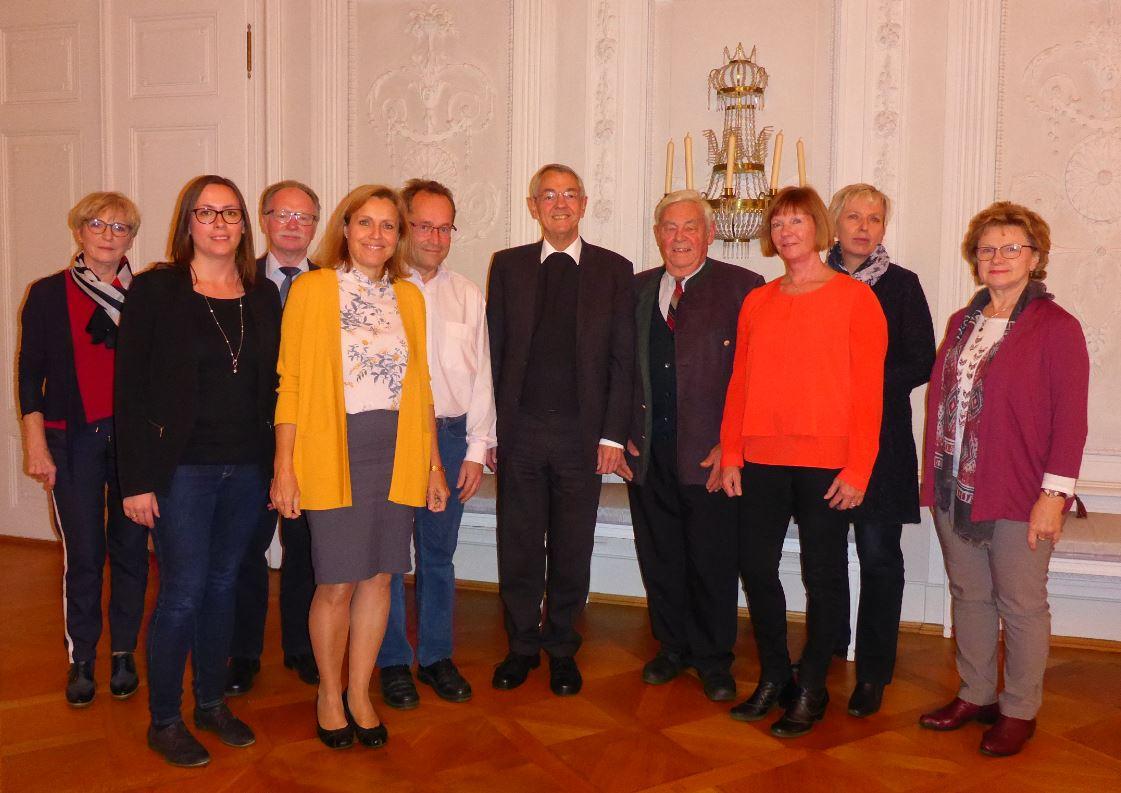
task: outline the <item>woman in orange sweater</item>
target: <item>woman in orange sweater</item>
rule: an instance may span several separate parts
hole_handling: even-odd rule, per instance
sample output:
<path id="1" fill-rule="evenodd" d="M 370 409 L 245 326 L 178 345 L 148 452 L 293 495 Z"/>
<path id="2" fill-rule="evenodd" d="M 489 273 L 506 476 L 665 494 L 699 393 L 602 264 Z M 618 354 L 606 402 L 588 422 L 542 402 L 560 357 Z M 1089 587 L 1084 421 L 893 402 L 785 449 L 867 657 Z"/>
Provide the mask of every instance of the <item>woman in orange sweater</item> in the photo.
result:
<path id="1" fill-rule="evenodd" d="M 761 250 L 765 256 L 780 255 L 786 274 L 749 294 L 740 312 L 735 358 L 721 425 L 722 485 L 729 497 L 742 495 L 739 559 L 761 666 L 760 682 L 751 697 L 731 710 L 733 719 L 759 721 L 778 703 L 787 710 L 770 729 L 778 737 L 794 737 L 808 733 L 827 705 L 826 674 L 844 617 L 840 609 L 846 596 L 848 510 L 861 503 L 877 455 L 887 334 L 885 317 L 871 288 L 851 278 L 839 278 L 820 257 L 834 238 L 824 202 L 811 187 L 787 188 L 779 192 L 764 217 Z M 807 592 L 807 637 L 796 686 L 787 649 L 786 603 L 778 572 L 784 538 L 794 515 L 799 526 L 803 579 Z"/>

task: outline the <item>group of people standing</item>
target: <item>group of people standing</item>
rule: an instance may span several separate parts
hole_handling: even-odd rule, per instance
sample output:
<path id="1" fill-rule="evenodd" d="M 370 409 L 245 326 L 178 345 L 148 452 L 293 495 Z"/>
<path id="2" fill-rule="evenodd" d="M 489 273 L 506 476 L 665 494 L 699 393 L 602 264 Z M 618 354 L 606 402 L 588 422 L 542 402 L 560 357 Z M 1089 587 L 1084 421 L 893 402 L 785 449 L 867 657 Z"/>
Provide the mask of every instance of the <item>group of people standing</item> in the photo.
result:
<path id="1" fill-rule="evenodd" d="M 1004 201 L 976 216 L 961 247 L 982 290 L 951 323 L 937 358 L 931 316 L 917 276 L 892 261 L 883 246 L 891 201 L 872 185 L 848 185 L 826 207 L 813 188 L 784 188 L 765 212 L 762 253 L 781 257 L 785 273 L 774 281 L 707 256 L 715 231 L 711 206 L 693 190 L 670 193 L 657 204 L 654 228 L 663 266 L 635 275 L 630 261 L 579 236 L 588 196 L 575 170 L 552 162 L 533 174 L 526 201 L 543 239 L 494 254 L 486 292 L 443 265 L 456 233 L 454 196 L 443 184 L 413 179 L 401 190 L 367 184 L 350 191 L 326 221 L 315 254 L 307 253 L 321 221 L 319 198 L 307 185 L 287 180 L 264 190 L 257 214 L 270 249 L 256 259 L 245 200 L 233 181 L 200 176 L 183 187 L 173 223 L 168 261 L 134 276 L 125 255 L 140 225 L 139 211 L 120 193 L 93 193 L 76 204 L 68 220 L 79 249 L 69 268 L 32 284 L 23 312 L 19 389 L 29 473 L 50 488 L 64 547 L 65 634 L 71 665 L 65 696 L 77 708 L 93 701 L 104 559 L 110 557 L 111 694 L 128 698 L 140 685 L 133 654 L 144 606 L 150 534 L 157 559 L 159 591 L 148 629 L 149 745 L 174 765 L 197 766 L 210 758 L 182 717 L 182 679 L 188 653 L 193 659 L 194 725 L 234 747 L 256 740 L 225 698 L 249 691 L 260 668 L 268 585 L 265 556 L 279 520 L 283 553 L 280 600 L 284 664 L 317 689 L 317 735 L 330 748 L 384 745 L 389 735 L 368 694 L 376 665 L 384 704 L 406 710 L 421 700 L 412 675 L 448 702 L 467 702 L 473 691 L 452 660 L 453 558 L 463 507 L 482 482 L 484 463 L 497 473 L 498 568 L 509 650 L 491 678 L 495 689 L 516 689 L 547 654 L 551 690 L 560 697 L 581 691 L 578 619 L 586 603 L 602 474 L 617 473 L 628 482 L 637 552 L 658 652 L 641 671 L 646 684 L 662 685 L 692 667 L 710 700 L 734 700 L 737 580 L 744 581 L 760 663 L 759 685 L 730 715 L 751 722 L 783 709 L 770 731 L 783 738 L 806 734 L 826 711 L 829 660 L 848 644 L 847 535 L 852 525 L 862 568 L 856 641 L 857 681 L 847 711 L 858 718 L 876 713 L 894 668 L 903 587 L 902 524 L 918 522 L 920 493 L 909 393 L 930 379 L 922 497 L 934 509 L 955 605 L 961 690 L 952 703 L 920 720 L 932 730 L 991 722 L 980 749 L 991 754 L 1015 754 L 1034 730 L 1049 635 L 1046 565 L 1074 489 L 1086 432 L 1087 355 L 1080 327 L 1042 288 L 1050 231 L 1036 213 Z M 797 664 L 789 655 L 779 563 L 790 519 L 798 524 L 807 606 L 807 639 Z M 416 555 L 417 649 L 408 641 L 402 574 L 412 570 Z M 1005 624 L 1005 689 L 997 700 L 997 619 Z"/>

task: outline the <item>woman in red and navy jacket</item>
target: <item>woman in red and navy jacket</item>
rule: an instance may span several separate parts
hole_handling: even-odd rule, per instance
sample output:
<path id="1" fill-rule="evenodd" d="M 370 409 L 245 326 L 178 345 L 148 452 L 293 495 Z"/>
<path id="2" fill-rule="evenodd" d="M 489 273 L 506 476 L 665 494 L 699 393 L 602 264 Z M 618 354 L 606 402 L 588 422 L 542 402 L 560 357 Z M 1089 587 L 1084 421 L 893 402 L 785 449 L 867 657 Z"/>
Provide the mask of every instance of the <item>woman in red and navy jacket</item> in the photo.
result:
<path id="1" fill-rule="evenodd" d="M 115 698 L 128 698 L 139 685 L 133 654 L 143 613 L 148 571 L 147 530 L 124 516 L 117 474 L 113 419 L 113 384 L 117 325 L 132 275 L 126 254 L 138 231 L 141 216 L 132 201 L 118 192 L 96 192 L 83 197 L 71 210 L 67 219 L 79 249 L 68 268 L 31 284 L 22 314 L 22 333 L 18 364 L 18 386 L 28 473 L 49 489 L 63 543 L 64 561 L 64 632 L 70 667 L 65 697 L 73 707 L 84 707 L 95 698 L 94 661 L 102 626 L 102 575 L 107 552 L 111 570 L 109 614 L 112 660 L 110 691 Z"/>

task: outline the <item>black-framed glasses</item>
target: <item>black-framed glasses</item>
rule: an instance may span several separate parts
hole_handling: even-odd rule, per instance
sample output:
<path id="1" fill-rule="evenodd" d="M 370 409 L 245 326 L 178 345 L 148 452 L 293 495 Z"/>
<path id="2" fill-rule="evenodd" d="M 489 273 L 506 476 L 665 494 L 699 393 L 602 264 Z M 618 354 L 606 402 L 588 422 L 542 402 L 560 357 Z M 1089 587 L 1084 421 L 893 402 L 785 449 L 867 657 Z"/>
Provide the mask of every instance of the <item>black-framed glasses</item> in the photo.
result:
<path id="1" fill-rule="evenodd" d="M 546 190 L 537 195 L 537 199 L 544 203 L 554 203 L 558 198 L 562 196 L 569 201 L 574 201 L 581 197 L 581 191 L 577 189 L 567 189 L 563 191 Z"/>
<path id="2" fill-rule="evenodd" d="M 415 222 L 409 221 L 410 227 L 424 235 L 429 235 L 434 232 L 438 233 L 441 237 L 450 238 L 458 231 L 457 227 L 453 224 L 448 224 L 437 226 L 427 222 Z"/>
<path id="3" fill-rule="evenodd" d="M 998 251 L 1004 259 L 1014 260 L 1020 257 L 1023 248 L 1038 249 L 1034 246 L 1029 244 L 1011 243 L 999 247 L 987 246 L 978 247 L 976 250 L 976 256 L 978 261 L 988 261 L 993 259 Z"/>
<path id="4" fill-rule="evenodd" d="M 316 223 L 318 219 L 318 215 L 284 209 L 270 210 L 262 213 L 267 216 L 272 216 L 276 221 L 282 225 L 286 225 L 289 221 L 293 219 L 301 226 L 310 226 Z"/>
<path id="5" fill-rule="evenodd" d="M 208 207 L 200 207 L 190 210 L 198 222 L 202 224 L 210 224 L 214 223 L 219 213 L 225 222 L 231 224 L 242 221 L 243 215 L 241 208 L 229 208 L 218 210 Z"/>
<path id="6" fill-rule="evenodd" d="M 133 227 L 129 224 L 118 222 L 110 222 L 97 218 L 90 218 L 85 221 L 86 227 L 93 232 L 98 234 L 102 233 L 104 229 L 108 227 L 111 231 L 112 236 L 121 237 L 128 236 L 132 231 Z"/>

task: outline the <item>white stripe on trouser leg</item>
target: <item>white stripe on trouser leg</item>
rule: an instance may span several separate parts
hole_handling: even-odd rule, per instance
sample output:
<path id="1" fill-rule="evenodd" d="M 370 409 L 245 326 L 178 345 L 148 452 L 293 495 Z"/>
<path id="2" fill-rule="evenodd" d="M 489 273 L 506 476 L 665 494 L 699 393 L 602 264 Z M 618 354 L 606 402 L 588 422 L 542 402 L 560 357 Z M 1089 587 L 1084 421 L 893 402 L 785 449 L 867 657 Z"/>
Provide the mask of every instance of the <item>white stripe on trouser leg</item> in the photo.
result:
<path id="1" fill-rule="evenodd" d="M 63 547 L 62 599 L 64 634 L 66 642 L 69 664 L 74 662 L 73 653 L 74 645 L 68 629 L 68 610 L 67 587 L 68 559 L 68 549 L 60 515 L 53 491 L 50 497 Z"/>

